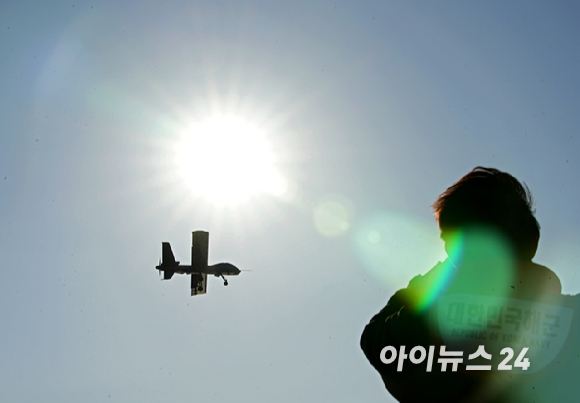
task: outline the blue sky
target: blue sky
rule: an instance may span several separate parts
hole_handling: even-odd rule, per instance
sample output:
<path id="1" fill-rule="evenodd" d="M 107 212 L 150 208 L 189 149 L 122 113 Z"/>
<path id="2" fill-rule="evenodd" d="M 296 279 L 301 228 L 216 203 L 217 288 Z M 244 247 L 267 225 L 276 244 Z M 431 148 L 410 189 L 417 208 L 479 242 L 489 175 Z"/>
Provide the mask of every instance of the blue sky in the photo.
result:
<path id="1" fill-rule="evenodd" d="M 534 194 L 542 235 L 536 260 L 559 274 L 566 294 L 580 293 L 580 215 L 578 208 L 580 69 L 579 6 L 574 2 L 342 1 L 223 1 L 176 2 L 3 1 L 0 7 L 0 251 L 3 267 L 0 285 L 0 389 L 5 400 L 63 402 L 256 401 L 393 401 L 357 346 L 362 328 L 396 290 L 446 256 L 429 208 L 439 194 L 476 165 L 499 167 L 527 183 Z M 219 113 L 242 118 L 263 131 L 273 159 L 272 167 L 287 184 L 282 195 L 262 192 L 232 205 L 213 199 L 177 174 L 176 152 L 192 124 Z M 163 241 L 171 241 L 177 260 L 188 262 L 192 230 L 210 231 L 210 264 L 228 260 L 246 271 L 223 288 L 221 279 L 209 278 L 208 295 L 190 298 L 187 276 L 161 283 L 155 269 Z M 209 161 L 208 175 L 228 162 L 220 154 Z"/>

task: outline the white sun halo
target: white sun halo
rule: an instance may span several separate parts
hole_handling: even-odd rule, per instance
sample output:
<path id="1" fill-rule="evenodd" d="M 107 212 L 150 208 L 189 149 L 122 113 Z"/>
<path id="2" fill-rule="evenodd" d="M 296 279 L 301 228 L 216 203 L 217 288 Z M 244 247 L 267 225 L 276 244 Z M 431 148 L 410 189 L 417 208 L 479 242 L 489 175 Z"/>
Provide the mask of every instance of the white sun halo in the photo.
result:
<path id="1" fill-rule="evenodd" d="M 286 182 L 276 168 L 275 154 L 269 143 L 265 132 L 255 125 L 240 117 L 224 115 L 215 115 L 189 127 L 182 133 L 182 137 L 176 146 L 176 159 L 178 170 L 183 180 L 192 192 L 213 202 L 224 205 L 236 205 L 252 197 L 267 194 L 278 196 L 285 192 Z"/>

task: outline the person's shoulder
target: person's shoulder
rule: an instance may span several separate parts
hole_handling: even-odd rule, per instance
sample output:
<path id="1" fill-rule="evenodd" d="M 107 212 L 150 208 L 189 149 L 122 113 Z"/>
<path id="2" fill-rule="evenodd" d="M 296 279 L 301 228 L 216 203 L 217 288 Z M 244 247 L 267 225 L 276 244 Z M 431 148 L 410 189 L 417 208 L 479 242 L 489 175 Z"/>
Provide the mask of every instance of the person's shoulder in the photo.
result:
<path id="1" fill-rule="evenodd" d="M 408 288 L 429 288 L 432 282 L 438 280 L 436 279 L 440 276 L 443 269 L 444 262 L 438 262 L 434 267 L 424 274 L 415 276 L 411 279 L 409 283 Z"/>
<path id="2" fill-rule="evenodd" d="M 556 273 L 547 267 L 534 262 L 530 262 L 524 265 L 524 273 L 520 281 L 526 282 L 531 286 L 541 292 L 548 293 L 560 294 L 562 289 L 560 280 Z"/>
<path id="3" fill-rule="evenodd" d="M 390 298 L 387 304 L 381 313 L 394 311 L 392 309 L 398 309 L 403 306 L 408 306 L 412 307 L 421 297 L 431 289 L 433 283 L 439 275 L 442 263 L 440 262 L 424 274 L 417 275 L 410 280 L 407 286 L 396 291 Z"/>
<path id="4" fill-rule="evenodd" d="M 433 290 L 439 287 L 445 275 L 445 262 L 438 262 L 434 267 L 424 274 L 413 277 L 406 288 L 402 290 L 402 295 L 404 295 L 412 307 L 421 301 L 424 301 L 427 296 L 432 294 Z"/>

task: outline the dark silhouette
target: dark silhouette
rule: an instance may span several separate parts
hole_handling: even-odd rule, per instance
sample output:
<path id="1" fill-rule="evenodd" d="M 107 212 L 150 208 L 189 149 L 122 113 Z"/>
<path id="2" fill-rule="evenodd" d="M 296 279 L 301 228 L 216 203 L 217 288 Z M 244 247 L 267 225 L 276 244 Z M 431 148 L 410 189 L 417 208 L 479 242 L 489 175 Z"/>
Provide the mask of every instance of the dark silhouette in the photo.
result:
<path id="1" fill-rule="evenodd" d="M 191 265 L 182 265 L 175 259 L 169 242 L 162 242 L 162 259 L 156 267 L 160 275 L 163 271 L 163 280 L 170 280 L 175 273 L 182 274 L 191 274 L 191 296 L 205 294 L 207 289 L 207 274 L 222 278 L 225 286 L 229 285 L 224 275 L 232 276 L 239 275 L 240 270 L 232 264 L 226 263 L 219 263 L 208 267 L 209 233 L 204 231 L 196 231 L 192 233 Z"/>
<path id="2" fill-rule="evenodd" d="M 407 288 L 397 291 L 383 310 L 372 318 L 361 336 L 361 347 L 369 361 L 380 374 L 388 391 L 401 402 L 513 402 L 526 401 L 520 387 L 522 380 L 534 370 L 537 381 L 546 372 L 556 365 L 554 357 L 561 349 L 576 348 L 568 334 L 579 325 L 569 313 L 579 305 L 577 299 L 562 300 L 560 280 L 553 271 L 532 261 L 537 249 L 541 228 L 535 218 L 530 190 L 509 174 L 492 168 L 477 167 L 439 196 L 433 207 L 449 257 L 425 274 L 412 279 Z M 499 371 L 498 363 L 505 359 L 499 352 L 506 346 L 511 347 L 517 357 L 523 347 L 529 347 L 530 370 L 518 366 L 511 370 Z M 483 345 L 487 353 L 493 355 L 492 370 L 469 370 L 468 356 L 474 353 L 478 345 Z M 443 345 L 449 351 L 462 351 L 462 360 L 453 371 L 449 364 L 445 370 L 440 359 Z M 419 345 L 427 352 L 432 345 L 433 358 L 430 365 L 427 358 L 416 364 L 410 361 L 410 350 Z M 402 345 L 409 357 L 399 365 Z M 386 352 L 382 350 L 388 346 L 394 347 Z M 535 391 L 528 380 L 529 389 Z"/>

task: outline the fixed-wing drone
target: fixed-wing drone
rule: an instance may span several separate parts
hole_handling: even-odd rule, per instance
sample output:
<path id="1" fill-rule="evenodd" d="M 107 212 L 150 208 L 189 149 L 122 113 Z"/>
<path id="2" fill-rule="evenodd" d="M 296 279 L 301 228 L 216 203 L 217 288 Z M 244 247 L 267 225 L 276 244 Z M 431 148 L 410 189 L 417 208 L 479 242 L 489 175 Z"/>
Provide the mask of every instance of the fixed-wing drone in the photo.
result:
<path id="1" fill-rule="evenodd" d="M 180 265 L 180 262 L 175 260 L 174 256 L 169 242 L 162 242 L 162 258 L 156 268 L 160 274 L 163 272 L 163 280 L 169 280 L 175 273 L 191 275 L 191 296 L 193 296 L 206 293 L 207 283 L 207 275 L 212 274 L 217 277 L 222 277 L 225 286 L 229 285 L 224 275 L 237 275 L 241 272 L 238 268 L 228 263 L 219 263 L 208 267 L 208 247 L 209 233 L 204 231 L 196 231 L 192 233 L 191 265 Z"/>

